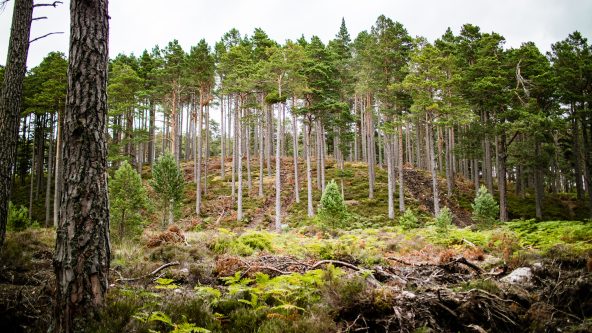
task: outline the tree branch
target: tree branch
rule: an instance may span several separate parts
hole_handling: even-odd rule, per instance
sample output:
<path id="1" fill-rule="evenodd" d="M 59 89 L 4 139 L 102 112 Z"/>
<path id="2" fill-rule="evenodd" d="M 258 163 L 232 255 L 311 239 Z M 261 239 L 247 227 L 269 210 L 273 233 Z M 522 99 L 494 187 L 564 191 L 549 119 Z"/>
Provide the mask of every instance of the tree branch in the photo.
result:
<path id="1" fill-rule="evenodd" d="M 30 44 L 36 41 L 49 36 L 51 35 L 58 34 L 62 34 L 65 32 L 50 32 L 52 33 L 48 33 L 44 35 L 33 39 L 29 41 L 29 45 Z"/>
<path id="2" fill-rule="evenodd" d="M 33 8 L 40 7 L 51 7 L 49 6 L 56 8 L 58 4 L 63 4 L 63 2 L 61 1 L 54 1 L 53 3 L 49 4 L 50 3 L 35 4 L 34 3 Z"/>
<path id="3" fill-rule="evenodd" d="M 152 276 L 156 275 L 157 273 L 166 268 L 173 266 L 180 265 L 180 262 L 176 261 L 175 262 L 167 263 L 159 267 L 152 272 L 148 274 L 135 278 L 120 278 L 115 280 L 115 282 L 127 282 L 134 281 L 146 278 Z"/>
<path id="4" fill-rule="evenodd" d="M 31 19 L 34 21 L 39 20 L 46 19 L 49 17 L 43 16 L 42 17 L 38 17 Z"/>

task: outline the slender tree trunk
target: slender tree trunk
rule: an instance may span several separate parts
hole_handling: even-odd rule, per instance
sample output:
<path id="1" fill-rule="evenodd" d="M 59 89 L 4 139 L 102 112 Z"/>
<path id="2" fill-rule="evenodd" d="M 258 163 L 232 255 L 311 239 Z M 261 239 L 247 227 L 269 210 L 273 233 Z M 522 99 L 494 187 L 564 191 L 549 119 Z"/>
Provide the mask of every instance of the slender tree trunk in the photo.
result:
<path id="1" fill-rule="evenodd" d="M 445 147 L 446 163 L 446 170 L 447 192 L 447 196 L 451 199 L 454 185 L 454 167 L 452 145 L 452 128 L 447 128 L 446 131 L 446 143 Z"/>
<path id="2" fill-rule="evenodd" d="M 263 138 L 264 131 L 263 116 L 263 112 L 259 120 L 259 134 L 258 132 L 259 138 L 259 182 L 258 193 L 259 197 L 263 197 L 264 195 L 263 187 L 264 169 L 264 159 L 265 155 L 264 148 L 264 136 Z"/>
<path id="3" fill-rule="evenodd" d="M 31 150 L 31 163 L 29 185 L 29 197 L 28 214 L 28 218 L 32 220 L 33 203 L 34 181 L 36 176 L 35 171 L 36 173 L 36 163 L 38 163 L 36 156 L 36 141 L 34 137 L 33 142 L 33 146 Z M 29 126 L 33 123 L 30 119 Z M 30 116 L 32 119 L 32 114 Z M 38 117 L 37 114 L 36 117 Z M 30 128 L 29 131 L 31 131 Z"/>
<path id="4" fill-rule="evenodd" d="M 282 122 L 280 121 L 285 107 L 285 103 L 281 103 L 282 105 L 282 110 L 278 109 L 278 116 L 276 128 L 276 154 L 275 158 L 276 162 L 275 171 L 275 193 L 276 191 L 275 200 L 275 228 L 278 233 L 281 229 L 281 156 L 280 158 L 281 153 L 282 129 Z M 281 86 L 279 91 L 281 97 Z"/>
<path id="5" fill-rule="evenodd" d="M 499 195 L 500 221 L 505 223 L 508 219 L 507 213 L 506 190 L 506 162 L 507 156 L 506 149 L 507 151 L 506 142 L 506 134 L 504 130 L 499 136 L 498 167 L 498 185 Z"/>
<path id="6" fill-rule="evenodd" d="M 18 128 L 22 103 L 23 81 L 25 76 L 33 8 L 33 0 L 14 0 L 14 8 L 3 83 L 0 93 L 0 216 L 0 252 L 4 241 L 8 212 L 8 205 L 12 184 L 12 174 L 16 159 L 16 150 L 18 138 Z"/>
<path id="7" fill-rule="evenodd" d="M 294 174 L 294 194 L 295 202 L 298 203 L 300 202 L 299 188 L 298 169 L 298 139 L 297 120 L 296 113 L 295 115 L 294 110 L 292 110 L 292 121 L 293 143 L 293 152 Z M 293 107 L 295 102 L 292 102 Z"/>
<path id="8" fill-rule="evenodd" d="M 197 132 L 196 145 L 197 143 L 197 161 L 196 184 L 196 214 L 199 216 L 201 213 L 202 187 L 201 177 L 202 165 L 202 149 L 203 151 L 202 142 L 203 112 L 203 95 L 201 92 L 200 94 L 198 112 L 196 124 Z"/>
<path id="9" fill-rule="evenodd" d="M 534 177 L 535 199 L 535 214 L 537 219 L 542 219 L 543 217 L 542 206 L 544 193 L 543 185 L 544 177 L 541 169 L 539 165 L 535 165 L 534 170 Z M 540 144 L 537 140 L 535 143 L 535 156 L 540 156 Z"/>
<path id="10" fill-rule="evenodd" d="M 369 193 L 368 197 L 371 199 L 374 198 L 374 184 L 375 186 L 374 177 L 374 169 L 376 161 L 375 149 L 374 138 L 374 129 L 373 122 L 372 107 L 370 102 L 370 98 L 368 97 L 366 108 L 366 120 L 367 146 L 368 170 Z"/>
<path id="11" fill-rule="evenodd" d="M 436 215 L 440 212 L 439 197 L 439 193 L 437 175 L 436 159 L 435 158 L 433 140 L 434 135 L 432 125 L 432 116 L 426 116 L 426 149 L 428 157 L 428 166 L 430 170 L 432 179 L 433 201 L 434 207 L 434 214 Z"/>
<path id="12" fill-rule="evenodd" d="M 319 120 L 319 127 L 320 131 L 319 136 L 320 141 L 319 143 L 320 153 L 319 158 L 320 156 L 320 164 L 321 184 L 321 191 L 324 192 L 325 190 L 326 183 L 325 164 L 325 153 L 326 149 L 325 142 L 325 132 L 323 123 Z"/>
<path id="13" fill-rule="evenodd" d="M 582 114 L 582 131 L 584 158 L 584 172 L 586 183 L 586 188 L 588 193 L 589 207 L 589 217 L 592 218 L 592 171 L 592 159 L 590 149 L 591 151 L 589 136 L 588 134 L 592 129 L 588 129 L 588 125 L 586 121 L 585 116 L 588 112 L 587 107 Z"/>
<path id="14" fill-rule="evenodd" d="M 307 213 L 308 217 L 313 217 L 314 215 L 313 201 L 312 192 L 313 191 L 312 184 L 312 178 L 311 161 L 310 152 L 311 154 L 310 135 L 311 127 L 310 120 L 309 118 L 309 123 L 305 125 L 305 131 L 304 135 L 305 141 L 305 153 L 306 159 L 307 181 Z"/>
<path id="15" fill-rule="evenodd" d="M 225 177 L 225 157 L 226 143 L 225 120 L 224 101 L 224 97 L 222 96 L 221 95 L 220 99 L 221 119 L 220 117 L 221 123 L 220 128 L 221 132 L 220 141 L 221 139 L 220 160 L 220 176 L 223 181 Z"/>
<path id="16" fill-rule="evenodd" d="M 107 100 L 108 44 L 108 0 L 72 0 L 70 9 L 71 15 L 71 27 L 68 78 L 68 95 L 64 120 L 63 146 L 64 168 L 64 185 L 61 197 L 54 263 L 56 279 L 55 321 L 53 327 L 55 332 L 71 332 L 83 330 L 90 318 L 98 315 L 98 308 L 104 304 L 108 283 L 110 256 L 109 223 L 109 207 L 107 181 L 107 151 L 106 146 Z"/>
<path id="17" fill-rule="evenodd" d="M 242 170 L 242 144 L 241 125 L 241 116 L 240 109 L 242 106 L 242 96 L 241 98 L 241 106 L 237 105 L 235 112 L 235 122 L 236 134 L 235 139 L 237 142 L 235 143 L 237 151 L 237 172 L 238 176 L 237 203 L 237 221 L 241 221 L 243 217 L 243 210 L 242 201 L 243 197 Z"/>
<path id="18" fill-rule="evenodd" d="M 46 186 L 45 197 L 45 206 L 46 210 L 45 215 L 45 221 L 44 225 L 46 228 L 49 227 L 50 215 L 51 214 L 50 199 L 51 198 L 50 193 L 51 189 L 54 158 L 54 150 L 53 130 L 54 126 L 53 115 L 50 117 L 51 121 L 49 126 L 50 130 L 48 159 L 48 166 Z"/>
<path id="19" fill-rule="evenodd" d="M 387 186 L 388 200 L 388 215 L 389 219 L 395 219 L 394 196 L 394 190 L 395 182 L 394 171 L 393 150 L 391 146 L 392 144 L 391 137 L 393 136 L 390 134 L 386 134 L 384 140 L 384 149 L 387 168 L 388 182 Z"/>
<path id="20" fill-rule="evenodd" d="M 480 182 L 479 177 L 480 179 L 479 170 L 479 163 L 477 159 L 473 159 L 473 172 L 474 176 L 473 178 L 474 182 L 475 194 L 477 194 L 479 190 L 480 186 Z"/>
<path id="21" fill-rule="evenodd" d="M 246 160 L 247 170 L 247 183 L 248 193 L 250 194 L 252 191 L 252 184 L 251 163 L 251 153 L 250 155 L 251 148 L 251 144 L 250 140 L 251 136 L 251 125 L 249 122 L 245 127 L 244 131 L 245 143 Z M 250 112 L 249 110 L 245 110 L 246 113 L 248 118 Z"/>
<path id="22" fill-rule="evenodd" d="M 267 173 L 270 178 L 271 176 L 271 164 L 272 144 L 273 136 L 272 123 L 273 119 L 272 118 L 271 107 L 267 105 L 265 106 L 266 114 L 266 134 L 267 132 L 266 139 L 266 153 Z"/>
<path id="23" fill-rule="evenodd" d="M 237 138 L 238 134 L 237 129 L 237 123 L 238 119 L 236 116 L 234 122 L 232 125 L 233 130 L 232 151 L 232 156 L 231 179 L 231 197 L 234 206 L 235 197 L 236 193 L 236 173 L 237 167 L 236 169 L 237 163 Z M 234 111 L 235 115 L 239 106 L 235 103 Z M 232 113 L 229 107 L 228 113 Z M 231 119 L 229 119 L 229 124 L 231 123 Z"/>
<path id="24" fill-rule="evenodd" d="M 403 134 L 402 125 L 399 125 L 398 130 L 399 139 L 398 152 L 399 156 L 398 161 L 398 166 L 399 188 L 399 210 L 401 213 L 405 211 L 405 206 L 404 185 L 403 152 Z M 407 142 L 409 139 L 407 135 Z"/>
<path id="25" fill-rule="evenodd" d="M 56 152 L 55 164 L 54 195 L 54 201 L 53 220 L 54 226 L 57 230 L 58 224 L 58 214 L 60 202 L 62 183 L 63 166 L 62 151 L 62 134 L 63 120 L 63 116 L 58 110 L 57 115 L 58 119 L 57 123 Z"/>
<path id="26" fill-rule="evenodd" d="M 203 197 L 207 196 L 208 186 L 208 169 L 210 157 L 210 132 L 209 123 L 210 119 L 209 115 L 210 113 L 209 108 L 209 104 L 205 106 L 205 128 L 204 126 L 205 134 L 205 151 L 203 179 L 204 184 L 203 185 Z"/>

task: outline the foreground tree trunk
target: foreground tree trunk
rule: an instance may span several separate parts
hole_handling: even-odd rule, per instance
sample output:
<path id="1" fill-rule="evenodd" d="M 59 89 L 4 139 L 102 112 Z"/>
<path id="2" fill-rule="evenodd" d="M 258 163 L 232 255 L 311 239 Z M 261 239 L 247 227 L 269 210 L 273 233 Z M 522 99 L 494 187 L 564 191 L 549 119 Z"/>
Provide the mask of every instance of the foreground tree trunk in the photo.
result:
<path id="1" fill-rule="evenodd" d="M 64 161 L 63 170 L 63 185 L 58 216 L 59 222 L 54 260 L 54 267 L 56 275 L 56 296 L 53 328 L 54 332 L 69 332 L 82 331 L 90 318 L 98 315 L 98 308 L 104 304 L 107 289 L 110 258 L 109 221 L 109 210 L 106 163 L 107 85 L 108 57 L 108 0 L 72 0 L 70 5 L 71 21 L 67 103 L 64 115 L 62 152 Z"/>
<path id="2" fill-rule="evenodd" d="M 5 235 L 12 178 L 12 171 L 15 164 L 20 110 L 21 112 L 23 80 L 25 76 L 33 9 L 33 0 L 15 0 L 12 24 L 3 84 L 0 93 L 0 219 L 0 249 L 3 244 Z"/>

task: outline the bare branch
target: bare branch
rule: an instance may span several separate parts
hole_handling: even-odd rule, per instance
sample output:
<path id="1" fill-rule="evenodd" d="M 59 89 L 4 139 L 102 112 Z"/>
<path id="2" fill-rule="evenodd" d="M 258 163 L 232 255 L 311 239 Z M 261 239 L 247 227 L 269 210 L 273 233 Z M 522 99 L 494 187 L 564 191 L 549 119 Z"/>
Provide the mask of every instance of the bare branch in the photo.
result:
<path id="1" fill-rule="evenodd" d="M 11 0 L 1 0 L 0 3 L 0 12 L 3 12 L 6 6 L 6 4 Z"/>
<path id="2" fill-rule="evenodd" d="M 51 35 L 58 34 L 62 34 L 65 32 L 52 32 L 47 34 L 46 34 L 42 36 L 35 38 L 29 41 L 29 45 L 30 44 L 36 41 L 49 36 Z"/>
<path id="3" fill-rule="evenodd" d="M 34 21 L 39 20 L 46 19 L 49 17 L 43 16 L 42 17 L 38 17 L 31 19 Z"/>
<path id="4" fill-rule="evenodd" d="M 48 7 L 50 6 L 55 8 L 59 4 L 63 4 L 63 2 L 61 1 L 54 1 L 54 2 L 50 4 L 48 3 L 38 4 L 34 4 L 33 6 L 34 8 L 39 7 Z"/>
<path id="5" fill-rule="evenodd" d="M 152 272 L 148 274 L 135 278 L 121 278 L 114 280 L 117 282 L 127 282 L 139 280 L 152 276 L 156 275 L 157 273 L 166 268 L 173 266 L 180 265 L 180 261 L 177 261 L 173 262 L 167 263 L 159 267 Z M 121 276 L 121 274 L 117 273 Z"/>

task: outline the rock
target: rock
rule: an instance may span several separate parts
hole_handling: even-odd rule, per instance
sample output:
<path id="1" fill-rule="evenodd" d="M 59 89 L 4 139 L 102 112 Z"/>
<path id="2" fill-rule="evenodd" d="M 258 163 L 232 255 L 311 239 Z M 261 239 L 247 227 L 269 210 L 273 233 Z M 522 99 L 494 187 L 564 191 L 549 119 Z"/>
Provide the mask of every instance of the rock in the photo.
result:
<path id="1" fill-rule="evenodd" d="M 417 296 L 413 293 L 405 290 L 401 292 L 401 294 L 404 298 L 409 299 L 411 300 L 416 298 Z"/>
<path id="2" fill-rule="evenodd" d="M 532 280 L 533 274 L 532 269 L 529 267 L 521 267 L 516 269 L 506 276 L 501 279 L 500 280 L 500 281 L 512 284 L 530 284 L 531 280 Z"/>

